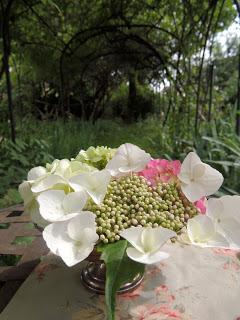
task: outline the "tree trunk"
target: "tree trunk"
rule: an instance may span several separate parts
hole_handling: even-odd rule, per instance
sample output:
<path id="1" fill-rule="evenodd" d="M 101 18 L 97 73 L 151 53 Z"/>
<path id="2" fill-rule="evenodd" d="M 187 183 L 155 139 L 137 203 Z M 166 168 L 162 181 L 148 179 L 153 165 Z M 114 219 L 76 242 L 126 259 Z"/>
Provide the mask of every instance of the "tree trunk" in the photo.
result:
<path id="1" fill-rule="evenodd" d="M 128 76 L 129 78 L 129 84 L 128 101 L 127 105 L 128 111 L 127 117 L 128 116 L 130 121 L 132 121 L 136 116 L 136 107 L 137 109 L 136 102 L 137 91 L 136 80 L 136 76 L 134 71 L 130 71 Z"/>
<path id="2" fill-rule="evenodd" d="M 237 133 L 239 137 L 240 135 L 240 46 L 239 44 L 238 56 L 239 60 L 238 58 L 238 76 L 237 93 L 237 104 L 236 121 L 236 133 Z"/>
<path id="3" fill-rule="evenodd" d="M 214 67 L 214 63 L 211 63 L 209 73 L 209 99 L 208 116 L 208 122 L 210 122 L 212 117 L 212 102 L 213 86 L 213 81 Z"/>
<path id="4" fill-rule="evenodd" d="M 207 48 L 207 44 L 213 21 L 215 12 L 219 1 L 215 0 L 212 3 L 212 9 L 211 13 L 207 27 L 207 31 L 206 32 L 204 41 L 204 45 L 200 62 L 198 77 L 197 82 L 197 91 L 196 102 L 195 121 L 195 126 L 194 124 L 195 130 L 195 136 L 197 136 L 198 135 L 199 119 L 201 109 L 200 104 L 201 89 L 202 81 L 202 74 L 205 56 L 205 53 Z"/>
<path id="5" fill-rule="evenodd" d="M 15 126 L 15 122 L 13 109 L 12 94 L 12 88 L 10 70 L 9 66 L 10 48 L 10 43 L 9 24 L 11 8 L 13 1 L 14 0 L 10 0 L 7 5 L 5 9 L 4 8 L 2 1 L 1 4 L 1 9 L 3 17 L 1 18 L 3 19 L 1 31 L 2 35 L 3 45 L 3 54 L 4 70 L 6 78 L 7 91 L 8 101 L 9 116 L 10 120 L 11 134 L 11 138 L 14 143 L 15 143 L 16 137 Z"/>

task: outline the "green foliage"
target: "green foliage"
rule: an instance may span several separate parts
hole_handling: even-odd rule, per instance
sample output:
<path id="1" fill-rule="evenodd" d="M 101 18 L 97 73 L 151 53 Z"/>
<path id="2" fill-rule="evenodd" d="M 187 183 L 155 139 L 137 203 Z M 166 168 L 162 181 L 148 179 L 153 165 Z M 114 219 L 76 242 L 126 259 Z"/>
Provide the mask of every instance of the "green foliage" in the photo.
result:
<path id="1" fill-rule="evenodd" d="M 0 266 L 14 266 L 18 263 L 21 258 L 21 256 L 19 255 L 0 254 Z"/>
<path id="2" fill-rule="evenodd" d="M 0 190 L 0 195 L 5 195 L 3 199 L 0 202 L 1 206 L 7 205 L 11 203 L 16 203 L 20 201 L 20 197 L 16 191 L 11 188 L 13 187 L 17 187 L 22 180 L 26 178 L 27 171 L 31 169 L 32 167 L 44 164 L 52 160 L 52 156 L 48 153 L 49 146 L 44 140 L 40 140 L 35 138 L 28 134 L 25 139 L 18 139 L 15 144 L 7 139 L 2 140 L 0 147 L 0 159 L 1 157 L 0 168 L 1 181 Z"/>
<path id="3" fill-rule="evenodd" d="M 107 245 L 103 250 L 101 258 L 105 262 L 106 266 L 106 276 L 105 295 L 107 311 L 107 320 L 114 320 L 115 318 L 114 312 L 115 312 L 116 297 L 116 293 L 119 288 L 125 283 L 130 282 L 139 274 L 143 274 L 145 266 L 128 258 L 126 251 L 128 244 L 126 240 L 121 240 L 115 243 Z"/>
<path id="4" fill-rule="evenodd" d="M 16 189 L 21 180 L 26 178 L 27 171 L 34 166 L 43 165 L 55 158 L 61 159 L 75 157 L 81 149 L 86 149 L 91 146 L 106 146 L 115 148 L 124 143 L 129 142 L 139 146 L 148 152 L 155 158 L 162 158 L 183 160 L 187 153 L 193 150 L 197 151 L 201 158 L 221 171 L 225 178 L 223 193 L 239 193 L 240 187 L 240 182 L 238 178 L 240 174 L 239 162 L 240 148 L 240 139 L 236 136 L 234 128 L 234 119 L 229 119 L 224 121 L 221 119 L 208 123 L 206 122 L 202 128 L 202 137 L 198 136 L 195 140 L 190 134 L 187 126 L 179 116 L 179 122 L 170 121 L 164 127 L 160 117 L 155 116 L 130 124 L 126 124 L 119 120 L 114 121 L 106 120 L 99 120 L 94 124 L 73 119 L 65 122 L 61 120 L 55 121 L 37 121 L 32 118 L 28 122 L 28 126 L 22 126 L 19 132 L 19 137 L 21 149 L 18 142 L 15 146 L 7 140 L 0 145 L 1 157 L 0 169 L 1 177 L 0 193 L 3 197 L 0 201 L 0 206 L 4 207 L 21 201 Z"/>
<path id="5" fill-rule="evenodd" d="M 116 90 L 112 91 L 111 96 L 110 102 L 108 106 L 108 112 L 109 114 L 113 113 L 113 115 L 119 117 L 125 113 L 127 112 L 128 91 L 128 85 L 124 82 L 119 85 L 119 86 Z"/>
<path id="6" fill-rule="evenodd" d="M 2 206 L 2 208 L 10 206 L 16 204 L 21 203 L 22 201 L 21 197 L 17 189 L 11 188 L 4 190 L 3 185 L 3 193 L 5 193 L 1 199 L 0 197 L 0 209 Z M 8 186 L 12 184 L 12 181 L 9 181 L 8 185 L 5 187 L 10 187 Z"/>
<path id="7" fill-rule="evenodd" d="M 127 120 L 130 116 L 130 112 L 134 115 L 136 119 L 144 118 L 148 115 L 154 113 L 158 108 L 156 104 L 156 96 L 153 92 L 148 85 L 143 85 L 136 81 L 136 95 L 133 105 L 128 106 L 129 101 L 129 86 L 125 81 L 119 85 L 119 87 L 112 91 L 110 100 L 108 104 L 108 116 L 112 115 L 114 117 L 122 117 Z"/>
<path id="8" fill-rule="evenodd" d="M 17 236 L 13 242 L 12 243 L 12 244 L 19 245 L 26 245 L 26 246 L 32 243 L 35 238 L 36 237 L 30 236 Z"/>
<path id="9" fill-rule="evenodd" d="M 46 154 L 46 157 L 55 158 L 59 159 L 75 157 L 80 150 L 81 149 L 87 149 L 90 145 L 95 145 L 96 137 L 99 131 L 99 126 L 90 122 L 80 121 L 81 120 L 72 119 L 65 121 L 60 119 L 56 121 L 38 121 L 32 117 L 26 120 L 27 127 L 23 125 L 19 131 L 19 135 L 21 136 L 21 139 L 26 140 L 29 134 L 34 137 L 42 141 L 46 144 L 45 150 Z M 44 163 L 44 158 L 39 159 L 39 163 Z"/>
<path id="10" fill-rule="evenodd" d="M 0 229 L 7 229 L 10 225 L 10 223 L 1 223 L 0 225 Z"/>
<path id="11" fill-rule="evenodd" d="M 125 120 L 132 111 L 135 119 L 145 116 L 156 108 L 155 97 L 151 89 L 160 85 L 165 87 L 161 95 L 168 100 L 173 100 L 178 94 L 178 99 L 183 105 L 188 97 L 192 110 L 196 104 L 196 91 L 198 84 L 199 65 L 201 61 L 200 57 L 207 33 L 209 42 L 220 31 L 225 29 L 234 21 L 236 14 L 232 0 L 220 1 L 177 1 L 173 3 L 168 1 L 126 1 L 122 2 L 109 0 L 79 0 L 70 2 L 66 0 L 55 1 L 49 0 L 41 0 L 36 3 L 23 1 L 12 3 L 10 18 L 11 27 L 9 32 L 11 79 L 13 86 L 13 100 L 16 114 L 21 117 L 29 112 L 43 118 L 56 118 L 60 115 L 73 114 L 84 120 L 95 120 L 103 116 L 107 108 L 107 114 L 123 115 Z M 214 102 L 226 100 L 223 96 L 235 95 L 234 89 L 236 81 L 229 76 L 228 66 L 237 70 L 235 63 L 236 51 L 231 58 L 219 59 L 217 64 L 220 69 L 223 61 L 226 67 L 216 75 L 218 79 L 216 85 L 220 99 L 214 98 Z M 7 101 L 5 77 L 2 76 L 0 90 L 0 114 L 7 120 L 6 109 Z M 136 97 L 129 107 L 127 99 L 129 72 L 133 73 L 136 79 Z M 201 110 L 206 108 L 206 70 L 205 63 L 201 82 Z M 0 20 L 6 18 L 5 11 L 0 10 Z M 227 87 L 230 94 L 222 94 L 222 87 Z M 2 53 L 3 41 L 0 41 L 0 48 Z M 2 57 L 0 53 L 0 71 Z M 6 10 L 6 2 L 3 6 Z"/>

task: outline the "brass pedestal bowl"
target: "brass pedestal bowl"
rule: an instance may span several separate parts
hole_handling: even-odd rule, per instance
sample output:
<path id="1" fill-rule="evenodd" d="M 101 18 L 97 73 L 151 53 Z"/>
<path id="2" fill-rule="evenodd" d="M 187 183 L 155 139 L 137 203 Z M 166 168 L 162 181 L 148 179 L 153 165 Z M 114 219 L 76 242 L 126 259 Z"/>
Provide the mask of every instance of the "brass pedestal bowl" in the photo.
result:
<path id="1" fill-rule="evenodd" d="M 86 260 L 88 261 L 87 265 L 82 269 L 81 276 L 81 280 L 84 286 L 88 289 L 98 294 L 100 294 L 105 295 L 106 268 L 105 263 L 101 260 L 100 259 L 100 254 L 98 253 L 94 250 L 89 256 Z M 143 275 L 139 274 L 132 280 L 134 281 L 127 283 L 126 283 L 121 286 L 117 292 L 119 294 L 120 294 L 133 291 L 140 285 L 143 279 Z"/>

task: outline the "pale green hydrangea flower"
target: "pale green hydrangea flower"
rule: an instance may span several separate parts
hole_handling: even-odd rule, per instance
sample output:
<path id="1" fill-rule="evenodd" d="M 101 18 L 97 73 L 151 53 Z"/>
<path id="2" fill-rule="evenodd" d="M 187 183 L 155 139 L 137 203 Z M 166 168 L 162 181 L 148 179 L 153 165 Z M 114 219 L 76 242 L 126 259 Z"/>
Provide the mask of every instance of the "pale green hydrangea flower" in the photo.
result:
<path id="1" fill-rule="evenodd" d="M 97 168 L 101 170 L 102 169 L 106 167 L 107 163 L 111 160 L 114 155 L 116 151 L 116 149 L 106 147 L 102 146 L 94 147 L 90 146 L 85 152 L 85 150 L 81 150 L 78 155 L 77 154 L 76 160 L 81 162 L 86 163 Z"/>

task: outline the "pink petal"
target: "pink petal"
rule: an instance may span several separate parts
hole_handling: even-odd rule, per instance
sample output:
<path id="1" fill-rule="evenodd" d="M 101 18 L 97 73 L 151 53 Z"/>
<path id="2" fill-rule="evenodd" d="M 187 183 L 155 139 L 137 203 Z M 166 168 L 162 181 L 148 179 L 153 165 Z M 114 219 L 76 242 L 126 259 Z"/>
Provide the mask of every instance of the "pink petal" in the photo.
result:
<path id="1" fill-rule="evenodd" d="M 161 182 L 166 183 L 170 181 L 172 177 L 170 176 L 172 175 L 166 174 L 162 174 L 158 177 L 160 177 Z"/>
<path id="2" fill-rule="evenodd" d="M 204 197 L 194 203 L 197 208 L 199 209 L 202 214 L 205 214 L 206 212 L 206 207 L 205 203 L 206 205 L 206 200 L 208 200 Z"/>
<path id="3" fill-rule="evenodd" d="M 181 168 L 181 162 L 178 160 L 174 160 L 176 161 L 172 161 L 170 164 L 172 169 L 173 175 L 177 176 L 180 172 Z"/>
<path id="4" fill-rule="evenodd" d="M 141 175 L 145 177 L 150 183 L 154 185 L 158 182 L 168 183 L 172 180 L 176 179 L 178 174 L 180 173 L 181 163 L 179 160 L 171 161 L 164 159 L 152 159 L 147 163 L 146 168 L 139 173 Z"/>

